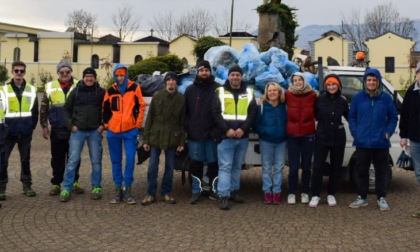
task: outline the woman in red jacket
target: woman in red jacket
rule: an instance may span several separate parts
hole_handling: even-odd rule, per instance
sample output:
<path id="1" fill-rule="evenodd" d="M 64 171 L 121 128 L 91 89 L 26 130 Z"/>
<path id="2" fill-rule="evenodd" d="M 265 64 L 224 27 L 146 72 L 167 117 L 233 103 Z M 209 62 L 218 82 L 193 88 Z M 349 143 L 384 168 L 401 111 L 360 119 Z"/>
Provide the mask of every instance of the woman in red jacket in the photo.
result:
<path id="1" fill-rule="evenodd" d="M 298 182 L 298 175 L 299 167 L 302 167 L 302 186 L 301 203 L 305 204 L 309 202 L 310 181 L 311 175 L 310 166 L 312 157 L 315 132 L 315 118 L 314 107 L 316 98 L 316 94 L 306 80 L 305 76 L 299 72 L 295 72 L 290 79 L 290 85 L 285 94 L 287 109 L 287 125 L 286 129 L 287 135 L 289 170 L 289 175 L 288 179 L 289 187 L 288 204 L 296 204 L 296 194 Z"/>

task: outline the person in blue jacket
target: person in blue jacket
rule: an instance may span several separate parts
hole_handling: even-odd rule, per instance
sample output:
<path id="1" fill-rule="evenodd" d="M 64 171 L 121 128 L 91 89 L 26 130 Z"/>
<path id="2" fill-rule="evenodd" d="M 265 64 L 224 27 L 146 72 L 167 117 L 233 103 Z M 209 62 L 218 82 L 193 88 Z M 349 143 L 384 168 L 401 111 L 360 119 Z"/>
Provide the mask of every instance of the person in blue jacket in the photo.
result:
<path id="1" fill-rule="evenodd" d="M 388 171 L 389 149 L 391 145 L 389 140 L 397 126 L 398 114 L 391 96 L 383 91 L 382 77 L 379 71 L 373 68 L 370 68 L 365 71 L 363 78 L 363 89 L 354 96 L 351 103 L 349 115 L 349 127 L 354 140 L 353 144 L 356 148 L 356 162 L 355 166 L 356 186 L 359 195 L 356 200 L 349 205 L 350 208 L 357 208 L 368 205 L 367 197 L 369 182 L 369 169 L 371 162 L 373 162 L 375 173 L 375 182 L 378 205 L 381 211 L 390 210 L 389 206 L 386 201 L 386 179 Z"/>
<path id="2" fill-rule="evenodd" d="M 285 163 L 286 135 L 286 119 L 287 117 L 284 93 L 281 87 L 277 83 L 271 82 L 266 85 L 264 94 L 262 98 L 262 103 L 258 106 L 257 113 L 257 117 L 254 127 L 259 136 L 259 138 L 262 168 L 262 177 L 264 197 L 264 204 L 280 204 L 280 199 L 281 187 L 283 174 L 283 170 Z"/>

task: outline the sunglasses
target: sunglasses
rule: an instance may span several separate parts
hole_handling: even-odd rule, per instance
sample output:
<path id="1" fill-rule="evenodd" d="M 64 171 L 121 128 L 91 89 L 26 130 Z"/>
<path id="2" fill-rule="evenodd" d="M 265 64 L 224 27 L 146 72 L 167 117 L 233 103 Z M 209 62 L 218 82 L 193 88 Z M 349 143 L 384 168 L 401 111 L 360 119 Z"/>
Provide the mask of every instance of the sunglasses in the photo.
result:
<path id="1" fill-rule="evenodd" d="M 19 73 L 23 74 L 24 72 L 25 74 L 25 70 L 21 69 L 14 69 L 14 71 L 13 69 L 14 73 L 18 74 Z"/>
<path id="2" fill-rule="evenodd" d="M 59 71 L 59 74 L 63 75 L 66 74 L 67 75 L 71 73 L 71 71 L 69 70 L 65 71 Z"/>

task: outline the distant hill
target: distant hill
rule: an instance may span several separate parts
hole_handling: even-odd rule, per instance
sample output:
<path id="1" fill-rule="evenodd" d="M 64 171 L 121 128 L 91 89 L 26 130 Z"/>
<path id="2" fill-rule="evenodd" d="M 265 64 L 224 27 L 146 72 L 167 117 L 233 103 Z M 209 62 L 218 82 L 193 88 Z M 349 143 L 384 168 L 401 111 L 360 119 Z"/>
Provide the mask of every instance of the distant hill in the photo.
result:
<path id="1" fill-rule="evenodd" d="M 296 31 L 296 35 L 300 36 L 295 44 L 295 46 L 303 49 L 309 50 L 309 41 L 313 41 L 318 39 L 321 38 L 322 34 L 328 31 L 333 30 L 339 33 L 341 33 L 341 25 L 309 25 L 297 30 Z M 415 46 L 415 51 L 420 51 L 420 20 L 415 20 L 414 22 L 414 26 L 418 34 L 416 38 L 412 39 L 417 42 Z"/>

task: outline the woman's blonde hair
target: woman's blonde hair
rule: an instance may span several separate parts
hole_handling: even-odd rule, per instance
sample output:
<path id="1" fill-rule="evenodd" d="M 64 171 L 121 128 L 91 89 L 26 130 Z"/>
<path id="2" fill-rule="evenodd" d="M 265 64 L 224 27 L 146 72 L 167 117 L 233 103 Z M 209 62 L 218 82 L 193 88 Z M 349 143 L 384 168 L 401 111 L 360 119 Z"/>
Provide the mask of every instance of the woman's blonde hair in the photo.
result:
<path id="1" fill-rule="evenodd" d="M 274 82 L 269 82 L 265 87 L 265 89 L 264 94 L 262 98 L 262 102 L 268 101 L 269 100 L 268 95 L 268 90 L 269 86 L 275 86 L 278 91 L 279 95 L 279 102 L 282 103 L 285 101 L 284 92 L 280 85 Z"/>

